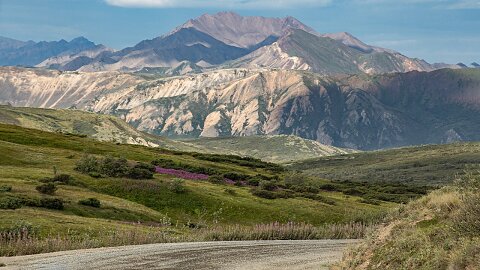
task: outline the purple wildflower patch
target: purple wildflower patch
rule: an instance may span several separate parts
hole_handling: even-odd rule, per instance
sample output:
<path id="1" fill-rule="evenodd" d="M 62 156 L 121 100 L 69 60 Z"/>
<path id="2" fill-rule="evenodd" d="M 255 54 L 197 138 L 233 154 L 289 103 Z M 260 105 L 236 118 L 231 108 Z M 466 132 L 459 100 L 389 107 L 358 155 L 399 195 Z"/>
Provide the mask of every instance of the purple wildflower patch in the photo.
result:
<path id="1" fill-rule="evenodd" d="M 155 166 L 155 172 L 162 174 L 165 174 L 174 176 L 185 179 L 194 180 L 207 180 L 209 176 L 205 174 L 194 173 L 182 170 L 171 169 L 163 168 L 157 166 L 156 168 Z"/>

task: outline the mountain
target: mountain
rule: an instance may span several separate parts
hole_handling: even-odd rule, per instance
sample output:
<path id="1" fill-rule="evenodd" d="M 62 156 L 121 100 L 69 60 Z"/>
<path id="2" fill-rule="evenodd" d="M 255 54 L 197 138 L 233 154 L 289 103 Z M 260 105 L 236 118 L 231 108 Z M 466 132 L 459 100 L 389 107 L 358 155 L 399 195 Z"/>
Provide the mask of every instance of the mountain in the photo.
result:
<path id="1" fill-rule="evenodd" d="M 160 37 L 150 40 L 145 40 L 132 47 L 107 55 L 110 61 L 105 62 L 103 59 L 95 59 L 90 63 L 80 68 L 83 71 L 110 70 L 139 70 L 145 67 L 171 67 L 178 64 L 183 61 L 188 61 L 201 66 L 206 66 L 217 65 L 229 60 L 235 59 L 249 53 L 246 49 L 230 46 L 208 35 L 193 28 L 184 28 L 172 34 Z"/>
<path id="2" fill-rule="evenodd" d="M 254 16 L 241 16 L 232 12 L 221 12 L 213 15 L 207 14 L 203 15 L 198 18 L 190 20 L 173 31 L 174 33 L 186 28 L 193 28 L 209 35 L 229 45 L 242 48 L 251 48 L 268 39 L 277 38 L 281 36 L 287 31 L 291 29 L 300 29 L 308 32 L 315 33 L 313 29 L 305 25 L 293 17 L 277 18 L 269 18 Z"/>
<path id="3" fill-rule="evenodd" d="M 5 37 L 0 36 L 0 51 L 5 50 L 17 49 L 29 43 L 33 43 L 32 41 L 26 42 L 13 39 Z"/>
<path id="4" fill-rule="evenodd" d="M 188 21 L 167 34 L 148 40 L 143 40 L 134 46 L 117 51 L 109 49 L 102 45 L 96 45 L 83 38 L 76 39 L 68 43 L 66 41 L 54 42 L 28 43 L 16 49 L 9 49 L 0 54 L 0 65 L 34 65 L 62 70 L 95 71 L 123 71 L 136 72 L 145 69 L 153 70 L 166 76 L 194 73 L 208 69 L 219 69 L 235 67 L 254 68 L 263 67 L 289 69 L 307 70 L 328 75 L 337 74 L 358 74 L 363 73 L 372 74 L 413 71 L 430 71 L 443 68 L 467 68 L 463 65 L 450 65 L 441 63 L 431 64 L 419 59 L 413 59 L 391 50 L 368 45 L 347 32 L 321 34 L 293 17 L 275 18 L 268 18 L 256 16 L 242 16 L 232 12 L 222 12 L 215 14 L 206 14 Z M 186 69 L 182 68 L 174 70 L 183 63 L 188 63 Z M 16 44 L 10 40 L 4 44 Z M 75 45 L 81 47 L 72 49 Z M 200 68 L 190 68 L 196 65 Z"/>
<path id="5" fill-rule="evenodd" d="M 384 52 L 389 50 L 385 49 L 368 45 L 363 42 L 349 33 L 345 32 L 338 32 L 340 33 L 335 33 L 323 34 L 319 36 L 324 37 L 332 39 L 338 41 L 347 46 L 361 51 L 365 53 L 369 53 L 375 51 L 380 52 Z M 389 51 L 393 52 L 392 50 Z"/>
<path id="6" fill-rule="evenodd" d="M 236 69 L 216 70 L 204 73 L 157 79 L 148 79 L 140 75 L 116 72 L 78 73 L 51 71 L 36 69 L 2 68 L 0 72 L 0 103 L 21 106 L 56 108 L 74 108 L 107 114 L 117 115 L 141 131 L 172 137 L 217 137 L 285 134 L 315 140 L 321 143 L 338 147 L 367 150 L 417 144 L 480 140 L 478 132 L 480 125 L 480 69 L 451 70 L 447 69 L 430 72 L 414 72 L 377 75 L 356 75 L 326 76 L 308 72 L 289 70 L 256 70 Z"/>
<path id="7" fill-rule="evenodd" d="M 69 42 L 64 40 L 47 42 L 46 41 L 36 42 L 17 43 L 16 47 L 12 47 L 0 50 L 0 66 L 34 66 L 51 57 L 60 55 L 61 54 L 74 54 L 86 50 L 91 50 L 97 48 L 102 45 L 97 45 L 82 36 L 74 39 Z"/>
<path id="8" fill-rule="evenodd" d="M 476 68 L 480 68 L 480 64 L 479 64 L 475 62 L 474 62 L 470 65 L 472 65 L 472 67 Z"/>
<path id="9" fill-rule="evenodd" d="M 68 51 L 52 57 L 46 59 L 40 63 L 35 66 L 39 67 L 44 67 L 61 70 L 72 71 L 80 69 L 83 66 L 89 63 L 94 59 L 106 53 L 114 52 L 114 50 L 105 46 L 100 44 L 101 45 L 96 45 L 90 48 L 87 48 L 78 52 L 72 52 Z"/>
<path id="10" fill-rule="evenodd" d="M 368 46 L 363 43 L 352 36 L 344 33 L 337 35 L 330 35 L 320 36 L 296 29 L 292 29 L 273 44 L 261 48 L 233 62 L 230 66 L 250 68 L 263 67 L 287 69 L 307 70 L 324 74 L 354 74 L 363 73 L 372 74 L 398 72 L 405 72 L 415 70 L 426 71 L 430 71 L 434 69 L 431 65 L 422 60 L 408 58 L 396 52 Z"/>

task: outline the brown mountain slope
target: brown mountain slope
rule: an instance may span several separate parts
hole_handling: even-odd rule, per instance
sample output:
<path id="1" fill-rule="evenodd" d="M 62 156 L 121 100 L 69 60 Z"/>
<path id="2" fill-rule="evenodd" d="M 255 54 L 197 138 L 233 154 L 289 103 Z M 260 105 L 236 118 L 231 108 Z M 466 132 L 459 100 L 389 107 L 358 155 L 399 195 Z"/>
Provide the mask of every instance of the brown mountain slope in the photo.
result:
<path id="1" fill-rule="evenodd" d="M 315 140 L 324 144 L 357 149 L 374 149 L 415 144 L 440 143 L 462 140 L 480 140 L 480 69 L 446 70 L 370 76 L 360 75 L 329 77 L 307 72 L 288 70 L 251 70 L 235 69 L 219 70 L 206 73 L 147 81 L 134 75 L 117 73 L 62 73 L 40 70 L 3 68 L 0 73 L 0 103 L 10 103 L 15 106 L 28 106 L 62 108 L 74 107 L 84 110 L 117 115 L 142 131 L 175 137 L 210 137 L 288 134 Z"/>

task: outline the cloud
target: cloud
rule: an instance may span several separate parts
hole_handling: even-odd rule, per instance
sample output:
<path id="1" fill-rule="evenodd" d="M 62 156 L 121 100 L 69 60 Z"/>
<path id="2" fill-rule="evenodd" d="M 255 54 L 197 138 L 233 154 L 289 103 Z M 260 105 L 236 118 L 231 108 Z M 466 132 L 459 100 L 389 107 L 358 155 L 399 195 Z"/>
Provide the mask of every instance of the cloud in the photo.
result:
<path id="1" fill-rule="evenodd" d="M 460 1 L 452 1 L 455 3 L 451 3 L 449 6 L 449 8 L 454 9 L 480 9 L 480 0 L 462 0 Z"/>
<path id="2" fill-rule="evenodd" d="M 216 8 L 243 8 L 250 9 L 261 8 L 276 9 L 296 7 L 303 6 L 301 7 L 310 6 L 325 6 L 330 4 L 334 0 L 219 0 L 215 1 L 209 0 L 105 0 L 106 3 L 110 5 L 122 7 L 158 8 L 175 8 L 179 7 L 186 8 L 203 8 L 207 7 Z"/>

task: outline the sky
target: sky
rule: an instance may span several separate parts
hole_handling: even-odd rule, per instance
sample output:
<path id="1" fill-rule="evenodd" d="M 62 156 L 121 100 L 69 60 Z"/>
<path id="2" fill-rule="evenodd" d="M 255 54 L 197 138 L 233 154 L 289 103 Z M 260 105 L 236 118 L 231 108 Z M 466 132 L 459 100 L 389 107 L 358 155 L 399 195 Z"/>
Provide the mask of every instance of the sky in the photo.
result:
<path id="1" fill-rule="evenodd" d="M 79 36 L 84 36 L 93 41 L 117 49 L 132 46 L 144 39 L 150 39 L 169 32 L 189 19 L 194 18 L 206 13 L 215 13 L 221 11 L 233 11 L 245 16 L 284 17 L 293 16 L 321 33 L 340 32 L 349 32 L 366 43 L 396 50 L 408 56 L 424 59 L 430 62 L 465 63 L 480 62 L 480 0 L 246 0 L 46 0 L 0 0 L 0 36 L 23 40 L 70 40 Z"/>

